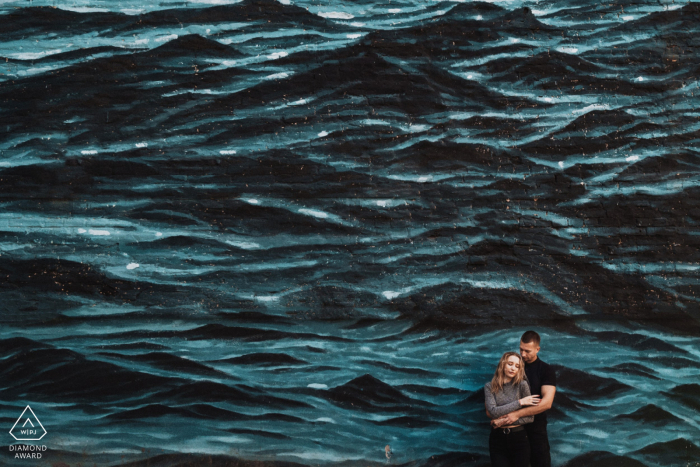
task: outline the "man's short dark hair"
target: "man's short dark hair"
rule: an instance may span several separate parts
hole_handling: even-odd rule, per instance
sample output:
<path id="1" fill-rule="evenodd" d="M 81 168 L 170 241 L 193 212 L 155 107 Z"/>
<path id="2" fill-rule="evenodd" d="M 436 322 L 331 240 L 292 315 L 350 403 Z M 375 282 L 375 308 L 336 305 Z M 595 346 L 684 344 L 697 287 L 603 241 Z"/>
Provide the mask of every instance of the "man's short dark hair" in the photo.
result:
<path id="1" fill-rule="evenodd" d="M 524 333 L 521 338 L 521 342 L 525 343 L 529 343 L 534 342 L 535 345 L 539 346 L 540 344 L 540 337 L 538 333 L 534 331 L 530 330 Z"/>

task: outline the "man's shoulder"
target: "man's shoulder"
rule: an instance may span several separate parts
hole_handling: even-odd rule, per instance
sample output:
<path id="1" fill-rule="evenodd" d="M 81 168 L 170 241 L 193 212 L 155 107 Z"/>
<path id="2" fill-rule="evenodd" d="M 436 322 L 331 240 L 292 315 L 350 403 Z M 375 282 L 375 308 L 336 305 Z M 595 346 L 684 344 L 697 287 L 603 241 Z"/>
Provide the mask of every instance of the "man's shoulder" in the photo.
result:
<path id="1" fill-rule="evenodd" d="M 542 375 L 550 373 L 555 371 L 552 365 L 547 364 L 546 362 L 539 358 L 536 361 L 526 366 L 526 370 L 531 372 L 535 372 L 535 374 Z"/>
<path id="2" fill-rule="evenodd" d="M 550 366 L 544 362 L 539 358 L 537 358 L 534 362 L 525 364 L 525 368 L 526 372 L 535 372 L 539 373 L 543 368 L 546 368 Z"/>
<path id="3" fill-rule="evenodd" d="M 538 358 L 539 365 L 540 369 L 549 370 L 551 369 L 551 366 L 542 360 L 543 359 Z"/>
<path id="4" fill-rule="evenodd" d="M 554 367 L 539 359 L 540 363 L 538 370 L 538 373 L 543 377 L 550 381 L 543 381 L 543 385 L 556 385 L 556 372 Z"/>

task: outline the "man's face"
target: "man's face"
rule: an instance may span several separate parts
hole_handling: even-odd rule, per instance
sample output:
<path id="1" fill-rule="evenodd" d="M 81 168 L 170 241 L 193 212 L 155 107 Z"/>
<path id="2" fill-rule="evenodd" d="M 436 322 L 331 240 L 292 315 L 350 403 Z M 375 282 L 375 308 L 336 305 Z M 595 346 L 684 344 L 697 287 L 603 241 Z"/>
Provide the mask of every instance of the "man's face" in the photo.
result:
<path id="1" fill-rule="evenodd" d="M 537 359 L 537 355 L 540 349 L 540 347 L 533 342 L 525 343 L 521 341 L 520 344 L 520 353 L 523 360 L 527 363 L 532 363 Z"/>

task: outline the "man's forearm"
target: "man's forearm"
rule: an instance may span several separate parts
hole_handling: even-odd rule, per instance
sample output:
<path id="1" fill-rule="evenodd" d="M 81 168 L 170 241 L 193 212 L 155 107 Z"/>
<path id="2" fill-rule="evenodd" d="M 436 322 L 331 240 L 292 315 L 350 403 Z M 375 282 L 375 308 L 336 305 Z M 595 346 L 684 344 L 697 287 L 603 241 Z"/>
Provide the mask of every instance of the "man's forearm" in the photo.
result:
<path id="1" fill-rule="evenodd" d="M 542 394 L 543 396 L 541 400 L 537 405 L 524 407 L 512 412 L 501 418 L 499 420 L 504 419 L 508 423 L 515 423 L 519 418 L 533 416 L 544 412 L 552 407 L 554 397 L 557 389 L 553 386 L 547 385 L 542 385 Z"/>
<path id="2" fill-rule="evenodd" d="M 519 418 L 536 415 L 542 413 L 552 407 L 541 404 L 534 406 L 530 406 L 522 408 L 513 413 Z"/>

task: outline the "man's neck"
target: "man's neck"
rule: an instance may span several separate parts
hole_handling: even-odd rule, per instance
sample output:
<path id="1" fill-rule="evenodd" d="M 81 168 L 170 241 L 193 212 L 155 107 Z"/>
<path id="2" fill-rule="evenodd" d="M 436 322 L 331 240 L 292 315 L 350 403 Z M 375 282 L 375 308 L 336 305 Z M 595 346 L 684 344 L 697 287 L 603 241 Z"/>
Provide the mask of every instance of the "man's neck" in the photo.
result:
<path id="1" fill-rule="evenodd" d="M 530 365 L 534 364 L 538 361 L 538 357 L 534 357 L 536 358 L 531 362 L 528 363 L 528 365 Z"/>

